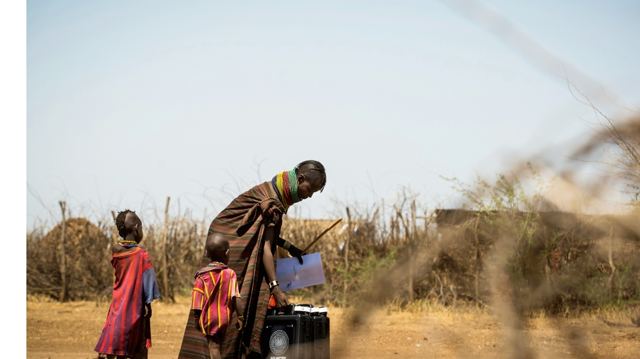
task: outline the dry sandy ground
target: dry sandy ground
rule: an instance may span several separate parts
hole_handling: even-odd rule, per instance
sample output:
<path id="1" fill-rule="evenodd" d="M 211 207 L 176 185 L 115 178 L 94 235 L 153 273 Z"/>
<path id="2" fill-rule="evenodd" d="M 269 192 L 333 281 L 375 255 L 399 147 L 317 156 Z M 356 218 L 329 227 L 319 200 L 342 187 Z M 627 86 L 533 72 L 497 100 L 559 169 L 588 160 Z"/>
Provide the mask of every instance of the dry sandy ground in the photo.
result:
<path id="1" fill-rule="evenodd" d="M 345 323 L 346 312 L 338 308 L 330 308 L 332 358 L 363 358 L 509 358 L 511 345 L 518 338 L 526 338 L 518 353 L 523 354 L 528 350 L 533 354 L 531 358 L 640 358 L 640 328 L 633 325 L 625 313 L 592 314 L 573 319 L 534 318 L 528 320 L 523 329 L 510 336 L 495 317 L 481 313 L 451 313 L 441 310 L 413 313 L 380 311 L 372 314 L 366 322 L 350 330 Z M 93 349 L 100 334 L 110 303 L 78 302 L 63 304 L 52 302 L 27 300 L 27 358 L 49 359 L 66 358 L 74 359 L 97 358 Z M 153 347 L 149 351 L 150 358 L 166 359 L 177 358 L 188 310 L 188 299 L 182 298 L 175 304 L 153 303 L 152 332 Z"/>

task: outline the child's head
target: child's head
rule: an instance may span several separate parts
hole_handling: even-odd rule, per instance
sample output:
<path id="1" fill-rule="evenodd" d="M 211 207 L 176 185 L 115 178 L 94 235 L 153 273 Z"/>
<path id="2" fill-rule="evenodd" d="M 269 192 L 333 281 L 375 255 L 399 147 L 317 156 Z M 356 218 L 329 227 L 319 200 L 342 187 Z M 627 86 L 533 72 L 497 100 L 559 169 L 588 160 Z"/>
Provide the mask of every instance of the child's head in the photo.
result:
<path id="1" fill-rule="evenodd" d="M 135 240 L 138 244 L 143 238 L 143 233 L 142 224 L 140 218 L 134 213 L 136 212 L 126 209 L 124 211 L 118 212 L 116 219 L 116 226 L 118 230 L 119 235 L 123 238 L 129 240 Z"/>
<path id="2" fill-rule="evenodd" d="M 213 235 L 206 243 L 206 250 L 207 254 L 211 261 L 217 261 L 222 263 L 227 264 L 229 259 L 229 252 L 230 252 L 228 240 L 222 236 L 218 235 Z"/>

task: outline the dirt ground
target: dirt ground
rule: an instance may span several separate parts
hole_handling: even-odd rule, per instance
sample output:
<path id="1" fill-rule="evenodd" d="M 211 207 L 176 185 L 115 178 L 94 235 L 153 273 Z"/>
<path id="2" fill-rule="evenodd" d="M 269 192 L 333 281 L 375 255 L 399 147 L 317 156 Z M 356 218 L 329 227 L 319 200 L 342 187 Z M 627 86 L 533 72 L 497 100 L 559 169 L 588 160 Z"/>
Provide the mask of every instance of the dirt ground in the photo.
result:
<path id="1" fill-rule="evenodd" d="M 499 358 L 513 357 L 510 350 L 522 338 L 519 353 L 524 354 L 529 350 L 534 358 L 640 358 L 640 328 L 634 325 L 626 313 L 610 313 L 588 314 L 574 319 L 561 319 L 540 317 L 528 320 L 522 329 L 508 333 L 496 318 L 486 313 L 472 312 L 454 313 L 443 310 L 421 311 L 416 313 L 380 311 L 371 314 L 366 322 L 347 330 L 346 319 L 349 313 L 339 308 L 328 308 L 331 321 L 331 357 L 356 359 L 383 358 Z M 93 349 L 101 332 L 108 309 L 109 303 L 84 302 L 60 303 L 30 299 L 27 303 L 27 358 L 40 359 L 55 359 L 60 358 L 81 359 L 98 357 Z M 150 358 L 166 359 L 177 358 L 188 311 L 188 298 L 180 298 L 176 304 L 154 303 L 151 326 L 153 345 L 149 353 Z"/>

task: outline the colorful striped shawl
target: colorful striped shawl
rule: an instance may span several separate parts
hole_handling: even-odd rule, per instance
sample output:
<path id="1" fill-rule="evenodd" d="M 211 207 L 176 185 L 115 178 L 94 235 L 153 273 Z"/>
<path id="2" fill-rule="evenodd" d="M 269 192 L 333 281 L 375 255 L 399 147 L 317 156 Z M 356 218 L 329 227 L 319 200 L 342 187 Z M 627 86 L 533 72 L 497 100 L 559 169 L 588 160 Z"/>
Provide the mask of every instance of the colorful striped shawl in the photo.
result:
<path id="1" fill-rule="evenodd" d="M 270 181 L 265 182 L 236 197 L 212 222 L 209 231 L 209 235 L 215 234 L 225 236 L 230 242 L 230 257 L 228 265 L 236 274 L 241 296 L 241 302 L 245 310 L 246 326 L 241 334 L 235 325 L 230 326 L 221 344 L 222 358 L 229 359 L 238 357 L 241 347 L 260 353 L 260 338 L 264 324 L 270 293 L 263 274 L 262 251 L 264 244 L 264 231 L 269 224 L 275 224 L 275 237 L 279 236 L 284 207 Z M 205 336 L 195 328 L 195 319 L 192 312 L 190 311 L 179 355 L 179 359 L 197 359 L 210 358 Z M 204 250 L 200 267 L 206 266 L 209 261 Z"/>
<path id="2" fill-rule="evenodd" d="M 124 356 L 133 356 L 137 353 L 144 352 L 151 347 L 150 325 L 148 318 L 144 319 L 144 304 L 159 297 L 152 264 L 149 255 L 144 249 L 138 247 L 130 251 L 112 254 L 111 262 L 115 270 L 115 282 L 113 288 L 113 298 L 109 310 L 108 316 L 95 350 L 100 353 Z M 154 282 L 145 284 L 145 279 Z M 152 293 L 147 293 L 150 288 Z"/>

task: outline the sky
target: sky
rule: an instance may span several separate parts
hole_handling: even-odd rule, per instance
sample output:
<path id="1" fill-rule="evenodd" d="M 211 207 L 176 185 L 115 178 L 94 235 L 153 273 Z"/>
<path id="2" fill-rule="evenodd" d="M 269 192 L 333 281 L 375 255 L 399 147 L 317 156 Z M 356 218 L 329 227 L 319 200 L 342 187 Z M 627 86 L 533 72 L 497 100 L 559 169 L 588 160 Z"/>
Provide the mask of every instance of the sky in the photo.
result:
<path id="1" fill-rule="evenodd" d="M 333 218 L 342 215 L 345 205 L 365 207 L 378 202 L 392 203 L 402 191 L 418 195 L 421 203 L 430 208 L 456 206 L 458 196 L 444 176 L 472 182 L 477 174 L 489 176 L 508 170 L 515 161 L 545 154 L 545 158 L 560 161 L 569 157 L 572 147 L 593 135 L 593 111 L 576 100 L 564 76 L 616 118 L 624 115 L 623 107 L 637 108 L 640 98 L 640 3 L 633 1 L 325 1 L 321 2 L 121 1 L 56 1 L 30 0 L 26 5 L 26 228 L 60 220 L 59 200 L 67 201 L 70 215 L 101 219 L 112 210 L 137 209 L 145 222 L 160 221 L 167 196 L 171 197 L 170 211 L 209 221 L 237 195 L 308 158 L 318 160 L 327 168 L 326 190 L 291 208 L 290 215 L 305 218 Z"/>

